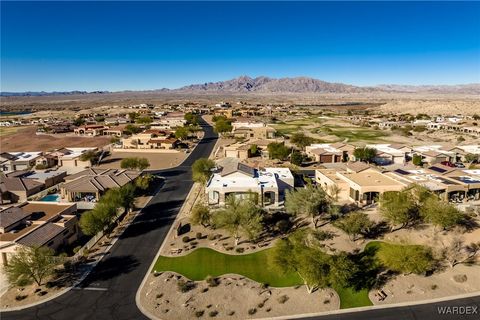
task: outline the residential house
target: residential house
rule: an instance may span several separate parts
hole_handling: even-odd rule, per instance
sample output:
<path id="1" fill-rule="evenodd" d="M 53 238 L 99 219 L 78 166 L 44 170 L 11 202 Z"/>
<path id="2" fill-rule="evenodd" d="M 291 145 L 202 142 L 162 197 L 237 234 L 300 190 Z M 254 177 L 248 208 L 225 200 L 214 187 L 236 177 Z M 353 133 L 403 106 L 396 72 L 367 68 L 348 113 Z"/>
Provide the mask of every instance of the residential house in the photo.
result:
<path id="1" fill-rule="evenodd" d="M 20 170 L 24 170 L 32 168 L 36 165 L 36 160 L 44 153 L 40 152 L 2 152 L 0 155 L 0 171 L 7 172 L 15 171 Z"/>
<path id="2" fill-rule="evenodd" d="M 356 172 L 351 170 L 341 169 L 316 169 L 315 174 L 317 183 L 326 189 L 329 194 L 333 195 L 338 192 L 339 200 L 344 200 L 353 201 L 364 204 L 369 204 L 377 201 L 378 197 L 385 192 L 392 191 L 399 191 L 409 185 L 396 180 L 373 168 L 369 168 Z"/>
<path id="3" fill-rule="evenodd" d="M 263 126 L 259 127 L 239 127 L 235 129 L 232 129 L 232 134 L 235 138 L 252 139 L 274 139 L 275 137 L 276 131 L 274 128 L 266 126 Z"/>
<path id="4" fill-rule="evenodd" d="M 332 144 L 313 144 L 305 147 L 306 155 L 314 159 L 318 163 L 334 163 L 347 161 L 348 159 L 352 158 L 355 147 L 352 145 L 341 143 L 334 143 Z"/>
<path id="5" fill-rule="evenodd" d="M 4 174 L 0 172 L 0 204 L 4 204 L 22 202 L 26 201 L 29 197 L 39 192 L 45 188 L 45 184 L 36 180 L 18 177 L 8 177 Z"/>
<path id="6" fill-rule="evenodd" d="M 66 178 L 67 172 L 65 171 L 50 170 L 40 171 L 30 171 L 27 170 L 23 171 L 16 171 L 5 175 L 8 178 L 17 178 L 28 179 L 36 181 L 44 184 L 45 188 L 49 188 L 64 181 L 65 176 Z"/>
<path id="7" fill-rule="evenodd" d="M 403 145 L 385 144 L 370 144 L 365 147 L 376 149 L 377 153 L 373 161 L 375 163 L 380 165 L 397 164 L 404 164 L 406 160 L 407 153 L 409 152 L 409 148 Z"/>
<path id="8" fill-rule="evenodd" d="M 428 146 L 421 146 L 413 147 L 412 152 L 413 155 L 418 155 L 422 157 L 422 162 L 426 163 L 430 165 L 440 163 L 445 161 L 449 161 L 456 162 L 456 154 L 452 151 L 444 150 L 442 145 L 430 145 Z"/>
<path id="9" fill-rule="evenodd" d="M 108 130 L 108 127 L 103 125 L 83 125 L 74 129 L 74 133 L 77 135 L 86 136 L 98 136 L 103 135 L 105 130 Z"/>
<path id="10" fill-rule="evenodd" d="M 209 205 L 220 206 L 224 206 L 227 198 L 231 196 L 241 199 L 254 197 L 259 205 L 265 207 L 281 207 L 283 204 L 286 190 L 291 190 L 294 186 L 294 178 L 291 172 L 288 168 L 271 168 L 257 169 L 241 163 L 237 159 L 227 158 L 219 163 L 220 169 L 212 175 L 206 186 L 206 192 Z"/>
<path id="11" fill-rule="evenodd" d="M 124 149 L 172 149 L 176 147 L 178 143 L 177 139 L 172 138 L 172 135 L 171 131 L 162 130 L 154 129 L 150 129 L 141 133 L 133 135 L 130 137 L 122 139 L 122 144 Z"/>
<path id="12" fill-rule="evenodd" d="M 79 202 L 79 208 L 83 208 L 83 206 L 91 208 L 94 205 L 87 205 L 96 203 L 108 189 L 121 187 L 133 181 L 142 174 L 140 173 L 142 172 L 129 170 L 105 169 L 96 169 L 90 168 L 80 172 L 66 177 L 65 180 L 66 182 L 61 186 L 60 191 L 61 198 L 70 202 Z"/>
<path id="13" fill-rule="evenodd" d="M 64 168 L 85 168 L 91 166 L 90 160 L 82 160 L 82 155 L 88 152 L 96 152 L 98 149 L 94 147 L 80 148 L 74 148 L 68 147 L 70 148 L 63 148 L 55 151 L 50 154 L 58 158 L 58 165 Z"/>
<path id="14" fill-rule="evenodd" d="M 27 202 L 17 206 L 9 207 L 0 211 L 0 252 L 2 259 L 4 265 L 8 263 L 9 256 L 15 253 L 16 249 L 20 246 L 44 246 L 56 250 L 73 243 L 78 237 L 79 229 L 78 229 L 76 213 L 77 209 L 76 204 L 72 203 Z"/>

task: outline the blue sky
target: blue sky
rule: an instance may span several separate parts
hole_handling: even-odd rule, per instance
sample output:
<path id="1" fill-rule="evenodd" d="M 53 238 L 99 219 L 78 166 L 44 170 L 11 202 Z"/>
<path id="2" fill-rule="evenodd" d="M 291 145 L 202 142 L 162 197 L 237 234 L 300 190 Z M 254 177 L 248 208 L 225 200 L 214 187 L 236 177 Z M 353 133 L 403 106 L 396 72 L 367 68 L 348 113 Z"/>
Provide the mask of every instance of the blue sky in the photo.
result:
<path id="1" fill-rule="evenodd" d="M 329 81 L 361 85 L 371 85 L 387 83 L 408 84 L 452 84 L 480 82 L 480 2 L 305 2 L 301 3 L 281 2 L 11 2 L 1 1 L 1 91 L 107 90 L 175 88 L 186 84 L 225 80 L 241 75 L 278 77 L 307 76 Z"/>

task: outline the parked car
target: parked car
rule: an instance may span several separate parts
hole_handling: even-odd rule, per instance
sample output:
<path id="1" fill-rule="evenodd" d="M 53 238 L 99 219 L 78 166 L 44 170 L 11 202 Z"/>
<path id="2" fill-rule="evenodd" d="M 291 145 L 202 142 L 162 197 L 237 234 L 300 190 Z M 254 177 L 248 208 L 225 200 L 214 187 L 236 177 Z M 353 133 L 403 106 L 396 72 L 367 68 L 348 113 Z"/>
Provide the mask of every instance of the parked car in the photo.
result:
<path id="1" fill-rule="evenodd" d="M 449 167 L 455 167 L 455 166 L 452 162 L 448 161 L 442 161 L 441 164 Z"/>
<path id="2" fill-rule="evenodd" d="M 464 164 L 460 162 L 456 162 L 454 165 L 455 167 L 460 168 L 465 168 L 465 165 Z"/>

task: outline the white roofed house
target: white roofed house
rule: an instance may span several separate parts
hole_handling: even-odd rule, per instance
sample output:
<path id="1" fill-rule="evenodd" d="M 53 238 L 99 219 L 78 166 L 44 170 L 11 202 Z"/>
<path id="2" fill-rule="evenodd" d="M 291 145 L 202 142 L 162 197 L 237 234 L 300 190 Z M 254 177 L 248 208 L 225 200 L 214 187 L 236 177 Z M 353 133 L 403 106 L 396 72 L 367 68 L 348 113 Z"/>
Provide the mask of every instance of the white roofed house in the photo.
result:
<path id="1" fill-rule="evenodd" d="M 377 153 L 375 159 L 374 157 L 373 162 L 380 165 L 393 164 L 402 164 L 406 161 L 406 156 L 409 152 L 409 149 L 402 145 L 386 144 L 370 144 L 365 147 L 376 149 Z"/>
<path id="2" fill-rule="evenodd" d="M 271 168 L 257 169 L 241 163 L 237 159 L 231 158 L 225 158 L 220 165 L 220 170 L 212 175 L 206 186 L 206 192 L 209 206 L 224 206 L 227 197 L 232 196 L 241 199 L 249 198 L 253 194 L 259 205 L 270 208 L 277 208 L 283 206 L 284 201 L 285 191 L 294 188 L 294 178 L 291 172 L 288 168 Z"/>
<path id="3" fill-rule="evenodd" d="M 20 170 L 26 170 L 31 168 L 36 165 L 36 160 L 44 153 L 40 152 L 2 152 L 0 155 L 0 171 L 8 172 Z"/>

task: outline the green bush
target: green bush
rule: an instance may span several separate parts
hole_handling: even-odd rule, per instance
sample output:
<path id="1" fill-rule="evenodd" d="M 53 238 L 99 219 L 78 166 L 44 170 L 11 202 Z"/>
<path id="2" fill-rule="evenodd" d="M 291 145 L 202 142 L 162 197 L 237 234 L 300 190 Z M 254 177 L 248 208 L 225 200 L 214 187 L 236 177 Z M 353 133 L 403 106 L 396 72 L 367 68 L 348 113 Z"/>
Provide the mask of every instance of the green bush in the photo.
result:
<path id="1" fill-rule="evenodd" d="M 190 237 L 189 236 L 185 236 L 182 238 L 182 242 L 184 243 L 188 243 L 190 241 Z"/>

